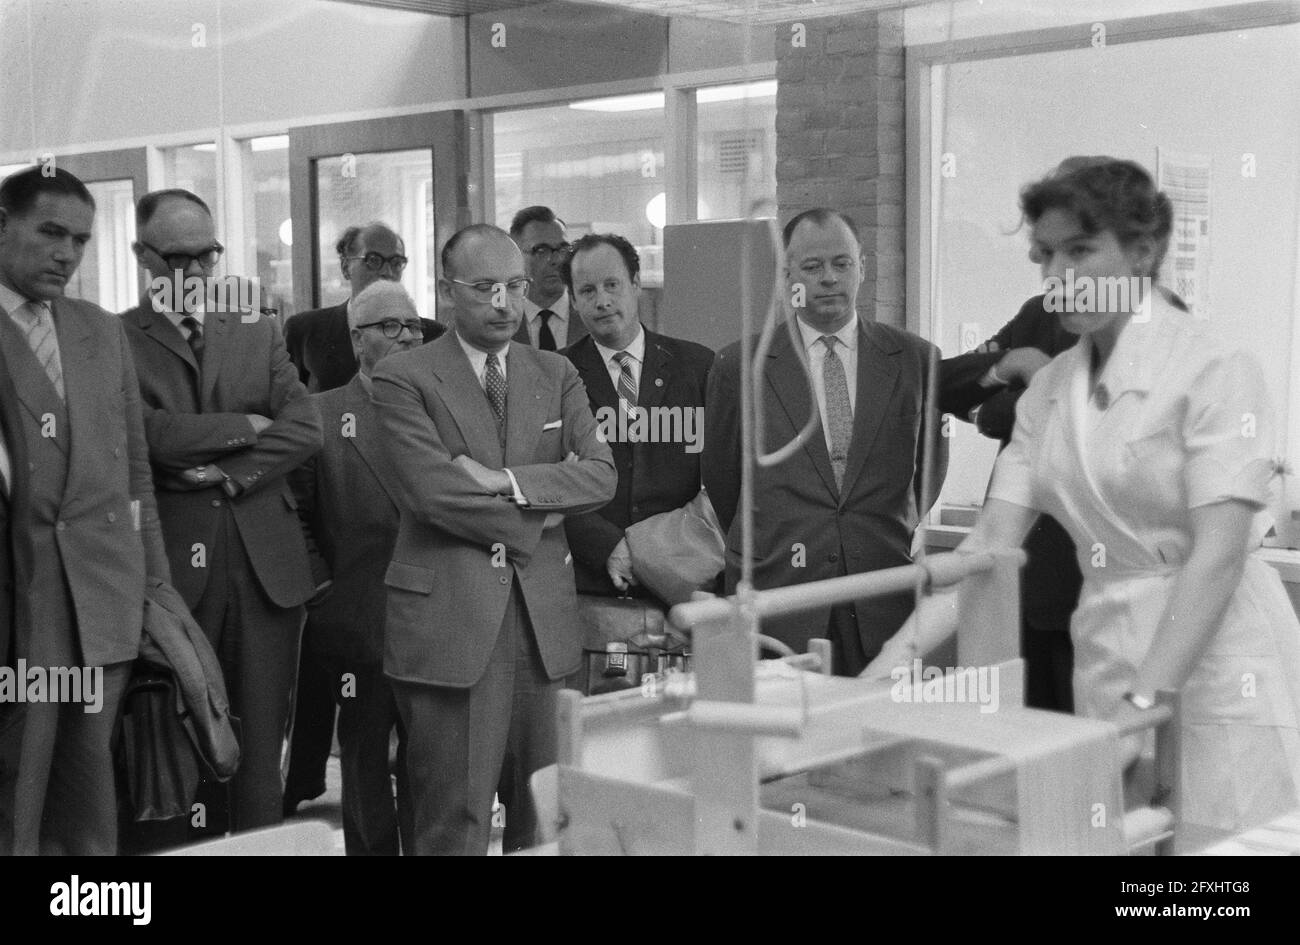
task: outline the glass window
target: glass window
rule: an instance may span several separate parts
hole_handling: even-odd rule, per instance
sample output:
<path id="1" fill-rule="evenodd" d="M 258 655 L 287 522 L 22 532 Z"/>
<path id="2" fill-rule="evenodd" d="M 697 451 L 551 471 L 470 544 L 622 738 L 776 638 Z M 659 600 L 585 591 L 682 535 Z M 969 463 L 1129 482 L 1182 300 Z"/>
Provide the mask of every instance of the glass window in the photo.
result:
<path id="1" fill-rule="evenodd" d="M 700 220 L 776 216 L 776 79 L 735 85 L 701 88 L 696 91 L 697 115 L 697 215 Z"/>
<path id="2" fill-rule="evenodd" d="M 349 298 L 350 286 L 343 279 L 335 246 L 341 234 L 349 226 L 378 221 L 392 227 L 403 240 L 408 260 L 401 282 L 416 303 L 417 309 L 423 317 L 436 317 L 436 286 L 433 217 L 432 154 L 428 149 L 411 150 L 350 154 L 316 161 L 319 232 L 319 297 L 321 306 L 335 305 Z"/>
<path id="3" fill-rule="evenodd" d="M 589 232 L 617 232 L 638 246 L 656 244 L 664 221 L 664 94 L 647 93 L 575 102 L 562 106 L 496 112 L 493 123 L 495 222 L 507 230 L 514 214 L 523 207 L 538 204 L 550 206 L 568 225 L 571 238 Z"/>
<path id="4" fill-rule="evenodd" d="M 243 258 L 233 269 L 241 273 L 255 273 L 262 292 L 262 305 L 279 311 L 282 321 L 293 314 L 292 240 L 293 232 L 291 222 L 288 135 L 253 138 L 239 143 L 242 158 Z"/>
<path id="5" fill-rule="evenodd" d="M 131 179 L 86 182 L 96 206 L 92 237 L 86 248 L 81 264 L 65 289 L 69 297 L 91 301 L 112 312 L 122 312 L 137 305 L 140 295 L 138 263 L 130 247 L 135 240 L 135 221 L 133 183 Z"/>
<path id="6" fill-rule="evenodd" d="M 216 161 L 216 145 L 211 142 L 160 149 L 163 165 L 163 187 L 183 189 L 195 194 L 207 203 L 215 216 L 219 215 Z"/>

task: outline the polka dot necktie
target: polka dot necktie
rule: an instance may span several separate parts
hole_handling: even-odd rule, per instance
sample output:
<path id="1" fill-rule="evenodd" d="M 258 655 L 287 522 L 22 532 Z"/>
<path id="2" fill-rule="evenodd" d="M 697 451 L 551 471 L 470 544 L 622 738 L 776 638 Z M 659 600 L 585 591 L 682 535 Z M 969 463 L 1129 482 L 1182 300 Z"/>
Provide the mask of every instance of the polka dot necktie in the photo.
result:
<path id="1" fill-rule="evenodd" d="M 837 339 L 834 335 L 823 335 L 819 340 L 826 346 L 826 353 L 823 365 L 823 377 L 826 405 L 826 424 L 830 439 L 830 458 L 837 489 L 842 488 L 852 430 L 852 411 L 849 399 L 846 376 L 843 364 L 835 350 Z"/>
<path id="2" fill-rule="evenodd" d="M 507 390 L 506 381 L 500 367 L 496 354 L 490 354 L 487 359 L 485 375 L 485 389 L 497 421 L 499 434 L 504 438 L 504 427 L 506 416 L 506 396 Z"/>

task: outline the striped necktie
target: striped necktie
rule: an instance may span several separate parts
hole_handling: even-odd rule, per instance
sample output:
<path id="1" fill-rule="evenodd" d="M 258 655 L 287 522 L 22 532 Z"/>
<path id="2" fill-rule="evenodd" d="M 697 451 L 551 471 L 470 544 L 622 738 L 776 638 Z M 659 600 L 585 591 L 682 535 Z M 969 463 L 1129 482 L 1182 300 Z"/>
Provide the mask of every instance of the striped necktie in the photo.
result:
<path id="1" fill-rule="evenodd" d="M 826 406 L 826 424 L 830 439 L 830 458 L 837 489 L 842 489 L 852 431 L 852 414 L 844 365 L 834 349 L 838 339 L 833 335 L 823 335 L 819 340 L 825 345 L 826 351 L 823 367 L 823 377 Z"/>
<path id="2" fill-rule="evenodd" d="M 634 358 L 625 351 L 618 351 L 611 358 L 619 364 L 620 372 L 617 380 L 616 389 L 625 413 L 632 417 L 637 403 L 637 388 L 633 376 L 631 366 Z"/>
<path id="3" fill-rule="evenodd" d="M 41 365 L 61 399 L 66 399 L 58 343 L 52 314 L 47 306 L 42 303 L 29 301 L 19 308 L 27 325 L 26 340 L 36 358 Z"/>

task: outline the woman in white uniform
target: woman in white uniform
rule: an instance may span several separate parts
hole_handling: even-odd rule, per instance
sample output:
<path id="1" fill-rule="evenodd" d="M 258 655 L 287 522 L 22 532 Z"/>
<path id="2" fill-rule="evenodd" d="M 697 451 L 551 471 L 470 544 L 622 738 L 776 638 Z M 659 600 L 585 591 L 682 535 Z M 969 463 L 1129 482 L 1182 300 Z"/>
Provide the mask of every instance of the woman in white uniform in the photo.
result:
<path id="1" fill-rule="evenodd" d="M 1077 713 L 1123 723 L 1151 707 L 1162 688 L 1182 692 L 1183 821 L 1236 831 L 1300 807 L 1300 625 L 1275 570 L 1256 554 L 1270 522 L 1266 513 L 1274 467 L 1273 414 L 1259 365 L 1205 322 L 1174 308 L 1153 284 L 1171 232 L 1171 206 L 1139 164 L 1111 160 L 1047 178 L 1022 190 L 1021 209 L 1032 230 L 1031 258 L 1039 263 L 1065 328 L 1082 340 L 1038 372 L 1019 403 L 1013 440 L 997 461 L 987 502 L 963 550 L 1018 547 L 1039 512 L 1048 512 L 1068 529 L 1077 548 L 1085 585 L 1070 627 L 1076 656 L 1074 683 Z M 863 674 L 884 676 L 953 632 L 956 615 L 950 594 L 931 597 Z"/>

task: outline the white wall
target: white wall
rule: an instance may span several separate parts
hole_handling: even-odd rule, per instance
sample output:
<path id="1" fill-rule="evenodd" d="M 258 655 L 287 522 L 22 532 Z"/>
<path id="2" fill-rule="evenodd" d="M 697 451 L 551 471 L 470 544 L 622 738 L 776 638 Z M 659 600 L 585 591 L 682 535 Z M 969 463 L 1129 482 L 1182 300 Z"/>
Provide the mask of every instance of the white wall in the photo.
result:
<path id="1" fill-rule="evenodd" d="M 956 352 L 959 322 L 980 322 L 986 336 L 1006 322 L 1039 285 L 1037 269 L 1026 259 L 1027 237 L 1018 227 L 1017 190 L 1070 154 L 1106 154 L 1135 159 L 1155 173 L 1157 147 L 1207 154 L 1212 159 L 1211 240 L 1208 317 L 1228 327 L 1261 360 L 1273 395 L 1280 429 L 1286 432 L 1293 391 L 1292 368 L 1300 191 L 1300 25 L 1291 25 L 960 63 L 941 69 L 935 87 L 947 104 L 938 115 L 934 152 L 954 154 L 957 176 L 942 182 L 938 192 L 937 307 L 932 336 L 946 352 Z M 993 452 L 962 424 L 944 500 L 962 504 L 982 499 Z M 1242 176 L 1242 154 L 1255 155 L 1257 177 Z M 1297 444 L 1293 436 L 1290 450 L 1294 464 Z"/>
<path id="2" fill-rule="evenodd" d="M 464 36 L 458 19 L 318 0 L 0 0 L 0 156 L 93 142 L 134 141 L 193 130 L 264 122 L 301 124 L 311 117 L 413 106 L 465 96 Z"/>

